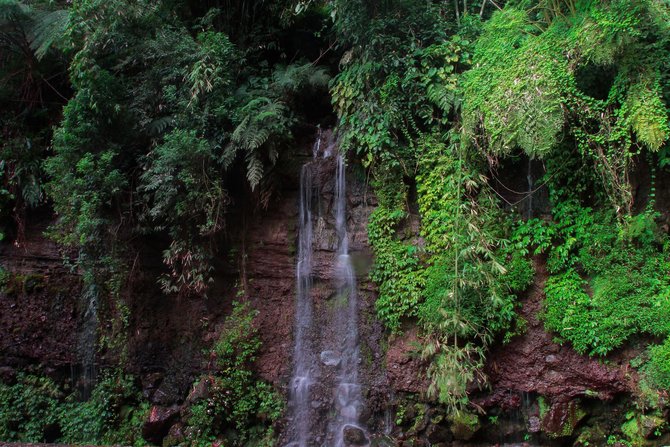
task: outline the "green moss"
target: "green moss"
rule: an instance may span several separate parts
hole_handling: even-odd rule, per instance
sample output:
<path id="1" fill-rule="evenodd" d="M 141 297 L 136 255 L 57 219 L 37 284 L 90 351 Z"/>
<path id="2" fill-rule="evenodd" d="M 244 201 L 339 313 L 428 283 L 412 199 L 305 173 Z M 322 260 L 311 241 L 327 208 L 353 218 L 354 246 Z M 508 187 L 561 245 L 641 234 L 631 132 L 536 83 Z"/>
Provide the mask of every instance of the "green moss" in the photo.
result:
<path id="1" fill-rule="evenodd" d="M 539 416 L 540 420 L 543 420 L 547 414 L 550 408 L 550 406 L 544 396 L 540 396 L 537 400 L 538 405 L 539 409 Z"/>
<path id="2" fill-rule="evenodd" d="M 481 427 L 481 425 L 478 415 L 466 411 L 457 411 L 449 415 L 450 428 L 453 434 L 456 439 L 466 441 L 472 438 Z"/>
<path id="3" fill-rule="evenodd" d="M 24 274 L 14 273 L 3 270 L 2 278 L 0 278 L 3 282 L 2 289 L 3 292 L 9 295 L 24 294 L 29 294 L 44 288 L 46 283 L 46 279 L 44 275 L 31 273 L 29 274 Z"/>
<path id="4" fill-rule="evenodd" d="M 662 429 L 667 423 L 660 413 L 644 414 L 638 414 L 634 413 L 629 415 L 630 417 L 620 428 L 633 447 L 639 447 L 651 444 L 647 439 L 654 437 L 661 433 Z"/>

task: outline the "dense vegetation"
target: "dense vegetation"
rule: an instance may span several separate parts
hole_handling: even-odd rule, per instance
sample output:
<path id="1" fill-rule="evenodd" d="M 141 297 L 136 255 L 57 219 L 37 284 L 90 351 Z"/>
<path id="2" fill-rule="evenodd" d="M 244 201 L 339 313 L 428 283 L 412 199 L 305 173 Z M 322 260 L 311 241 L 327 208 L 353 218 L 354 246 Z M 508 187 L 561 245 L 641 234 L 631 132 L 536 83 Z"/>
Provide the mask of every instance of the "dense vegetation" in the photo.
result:
<path id="1" fill-rule="evenodd" d="M 670 6 L 662 0 L 445 2 L 409 0 L 368 1 L 356 0 L 262 2 L 85 0 L 70 2 L 0 0 L 0 93 L 3 140 L 0 165 L 0 235 L 20 243 L 27 211 L 51 206 L 58 217 L 51 236 L 80 253 L 75 261 L 89 284 L 97 284 L 111 314 L 123 315 L 124 259 L 131 259 L 136 238 L 153 238 L 161 248 L 165 269 L 158 281 L 165 293 L 206 297 L 214 274 L 212 258 L 225 251 L 234 211 L 265 208 L 276 188 L 275 169 L 291 157 L 292 140 L 335 118 L 341 147 L 368 169 L 379 203 L 369 222 L 369 236 L 376 259 L 371 278 L 379 285 L 378 314 L 390 332 L 401 332 L 407 324 L 418 324 L 422 331 L 421 356 L 429 362 L 430 396 L 456 413 L 468 406 L 468 384 L 486 385 L 482 369 L 489 347 L 523 332 L 524 322 L 518 317 L 519 297 L 534 280 L 532 256 L 547 264 L 543 320 L 547 330 L 582 354 L 603 358 L 633 340 L 654 340 L 637 360 L 649 406 L 660 405 L 649 395 L 670 388 L 670 247 L 668 203 L 657 200 L 656 181 L 669 178 Z M 277 419 L 280 410 L 271 391 L 241 368 L 240 377 L 203 379 L 236 392 L 234 403 L 214 401 L 195 405 L 191 419 L 197 426 L 229 425 L 237 427 L 236 443 L 272 435 L 251 430 L 257 418 Z M 541 161 L 542 171 L 520 199 L 506 191 L 500 173 L 508 169 L 507 178 L 531 176 L 529 165 Z M 220 362 L 224 371 L 253 361 L 254 341 L 236 354 L 224 342 L 214 348 L 240 364 Z M 26 376 L 13 388 L 0 391 L 17 400 L 27 386 L 52 386 Z M 236 310 L 237 331 L 253 332 L 248 318 Z M 531 194 L 542 189 L 549 202 L 530 204 Z M 67 429 L 71 416 L 65 410 L 53 413 Z M 85 441 L 110 439 L 103 428 Z M 18 439 L 38 439 L 27 425 Z M 201 431 L 196 439 L 206 441 L 221 433 Z M 321 99 L 331 97 L 332 111 Z M 123 337 L 123 321 L 115 336 Z"/>

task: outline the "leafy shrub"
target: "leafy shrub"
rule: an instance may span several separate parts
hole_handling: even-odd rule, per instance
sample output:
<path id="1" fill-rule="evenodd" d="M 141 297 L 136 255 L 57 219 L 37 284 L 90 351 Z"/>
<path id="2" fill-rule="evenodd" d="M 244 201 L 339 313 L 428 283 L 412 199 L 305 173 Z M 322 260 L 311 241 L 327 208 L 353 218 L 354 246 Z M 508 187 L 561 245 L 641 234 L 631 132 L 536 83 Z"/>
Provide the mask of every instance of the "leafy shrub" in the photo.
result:
<path id="1" fill-rule="evenodd" d="M 560 212 L 556 214 L 554 246 L 549 250 L 549 267 L 553 274 L 546 283 L 545 322 L 547 328 L 558 333 L 564 340 L 568 340 L 578 352 L 593 355 L 604 355 L 619 347 L 634 334 L 642 333 L 663 336 L 670 334 L 670 301 L 668 295 L 670 280 L 666 274 L 670 266 L 667 252 L 659 247 L 655 225 L 649 217 L 637 216 L 620 225 L 610 214 L 570 205 L 570 212 Z M 579 271 L 589 276 L 587 281 Z"/>
<path id="2" fill-rule="evenodd" d="M 119 373 L 114 373 L 102 378 L 96 385 L 92 392 L 90 399 L 84 402 L 76 402 L 73 395 L 61 408 L 60 423 L 62 434 L 62 441 L 69 443 L 100 444 L 116 444 L 145 445 L 141 435 L 141 428 L 149 408 L 149 403 L 140 403 L 140 396 L 134 384 L 131 376 Z"/>
<path id="3" fill-rule="evenodd" d="M 50 378 L 19 374 L 14 385 L 8 385 L 0 383 L 0 439 L 4 441 L 33 442 L 45 442 L 45 429 L 50 426 L 56 426 L 59 422 L 59 400 L 63 395 Z"/>
<path id="4" fill-rule="evenodd" d="M 187 424 L 191 433 L 190 445 L 205 445 L 218 437 L 223 436 L 234 445 L 242 445 L 251 440 L 265 439 L 272 436 L 270 425 L 281 416 L 283 409 L 282 402 L 277 392 L 267 383 L 257 378 L 252 368 L 260 343 L 257 330 L 252 323 L 256 313 L 247 303 L 235 303 L 232 313 L 226 320 L 218 340 L 212 350 L 216 365 L 216 373 L 200 378 L 208 383 L 209 396 L 191 406 Z"/>
<path id="5" fill-rule="evenodd" d="M 60 442 L 84 444 L 111 444 L 144 445 L 144 441 L 141 436 L 141 428 L 148 410 L 148 403 L 139 403 L 139 394 L 134 387 L 132 377 L 121 374 L 114 374 L 106 376 L 96 385 L 89 400 L 82 402 L 77 401 L 75 393 L 66 397 L 51 379 L 38 376 L 19 374 L 16 383 L 12 385 L 0 384 L 0 439 L 4 441 L 37 442 Z"/>
<path id="6" fill-rule="evenodd" d="M 665 390 L 670 390 L 670 336 L 661 344 L 650 347 L 649 352 L 649 362 L 645 365 L 644 370 L 647 376 L 656 387 Z"/>

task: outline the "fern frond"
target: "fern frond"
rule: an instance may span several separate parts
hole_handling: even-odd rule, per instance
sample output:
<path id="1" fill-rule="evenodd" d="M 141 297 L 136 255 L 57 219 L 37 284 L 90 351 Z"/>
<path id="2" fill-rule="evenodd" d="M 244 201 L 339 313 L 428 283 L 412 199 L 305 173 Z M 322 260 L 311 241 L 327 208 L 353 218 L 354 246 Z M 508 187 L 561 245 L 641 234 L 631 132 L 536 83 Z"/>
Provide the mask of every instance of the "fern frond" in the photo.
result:
<path id="1" fill-rule="evenodd" d="M 225 170 L 230 167 L 235 159 L 237 155 L 239 147 L 232 143 L 226 146 L 220 159 Z"/>
<path id="2" fill-rule="evenodd" d="M 279 155 L 279 154 L 275 147 L 273 146 L 269 149 L 268 154 L 268 156 L 270 160 L 271 163 L 274 164 L 277 162 Z"/>
<path id="3" fill-rule="evenodd" d="M 315 67 L 312 71 L 308 79 L 309 85 L 314 88 L 327 88 L 329 84 L 331 77 L 325 67 Z"/>
<path id="4" fill-rule="evenodd" d="M 243 137 L 247 130 L 248 124 L 250 120 L 250 115 L 245 116 L 232 133 L 231 140 L 233 143 L 238 144 L 242 141 Z"/>
<path id="5" fill-rule="evenodd" d="M 54 11 L 42 11 L 36 12 L 33 16 L 33 24 L 30 31 L 31 38 L 30 47 L 35 53 L 38 60 L 41 60 L 48 52 L 56 40 L 64 34 L 69 20 L 69 14 L 67 10 L 56 10 Z"/>
<path id="6" fill-rule="evenodd" d="M 149 123 L 146 127 L 148 133 L 153 136 L 157 136 L 163 134 L 170 126 L 174 124 L 174 118 L 171 116 L 167 116 L 165 117 L 161 117 L 154 120 Z"/>
<path id="7" fill-rule="evenodd" d="M 270 135 L 269 129 L 265 127 L 258 128 L 250 128 L 246 133 L 244 141 L 243 148 L 248 151 L 253 151 L 259 148 L 266 142 Z"/>
<path id="8" fill-rule="evenodd" d="M 426 94 L 428 99 L 434 104 L 442 111 L 446 114 L 450 112 L 453 106 L 455 97 L 454 92 L 450 90 L 441 85 L 431 84 L 427 86 Z"/>
<path id="9" fill-rule="evenodd" d="M 263 165 L 260 159 L 254 154 L 256 153 L 248 153 L 246 158 L 247 164 L 247 179 L 251 187 L 252 191 L 257 187 L 263 177 Z"/>

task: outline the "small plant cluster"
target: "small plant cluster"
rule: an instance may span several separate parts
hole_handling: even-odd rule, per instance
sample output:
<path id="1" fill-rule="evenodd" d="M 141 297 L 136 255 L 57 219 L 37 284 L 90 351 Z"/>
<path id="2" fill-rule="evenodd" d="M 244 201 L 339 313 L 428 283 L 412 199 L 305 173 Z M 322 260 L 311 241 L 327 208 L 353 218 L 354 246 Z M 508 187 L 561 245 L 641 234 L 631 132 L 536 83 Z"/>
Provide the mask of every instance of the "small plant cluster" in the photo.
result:
<path id="1" fill-rule="evenodd" d="M 89 400 L 82 402 L 78 401 L 76 393 L 67 395 L 48 377 L 19 373 L 14 384 L 0 384 L 0 438 L 4 441 L 29 442 L 55 442 L 85 444 L 105 444 L 146 445 L 141 436 L 141 428 L 149 408 L 147 403 L 142 403 L 139 395 L 130 376 L 120 373 L 107 374 L 95 387 Z"/>
<path id="2" fill-rule="evenodd" d="M 279 395 L 270 384 L 257 378 L 252 366 L 260 346 L 260 340 L 253 322 L 256 313 L 248 304 L 235 302 L 232 314 L 226 320 L 218 340 L 211 352 L 215 365 L 214 371 L 202 377 L 196 387 L 201 386 L 203 381 L 208 391 L 207 396 L 195 402 L 190 408 L 190 415 L 187 420 L 187 441 L 194 446 L 207 446 L 217 439 L 225 439 L 226 445 L 245 445 L 249 443 L 264 446 L 271 446 L 274 440 L 274 433 L 272 425 L 283 413 L 283 404 Z"/>

